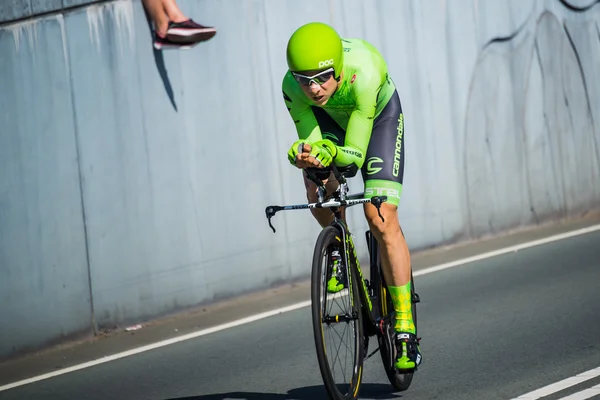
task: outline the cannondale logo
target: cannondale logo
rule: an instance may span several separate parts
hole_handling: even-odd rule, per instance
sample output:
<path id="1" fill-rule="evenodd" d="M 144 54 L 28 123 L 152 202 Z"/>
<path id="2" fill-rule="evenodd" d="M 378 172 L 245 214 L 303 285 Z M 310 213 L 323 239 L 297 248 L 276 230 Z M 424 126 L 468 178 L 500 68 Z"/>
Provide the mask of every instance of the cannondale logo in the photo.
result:
<path id="1" fill-rule="evenodd" d="M 378 157 L 371 157 L 367 162 L 367 175 L 372 175 L 377 173 L 382 170 L 382 167 L 377 167 L 373 165 L 375 164 L 383 163 L 382 159 Z"/>
<path id="2" fill-rule="evenodd" d="M 331 66 L 334 64 L 334 60 L 332 59 L 328 59 L 330 60 L 320 61 L 319 64 L 319 68 L 321 68 Z"/>

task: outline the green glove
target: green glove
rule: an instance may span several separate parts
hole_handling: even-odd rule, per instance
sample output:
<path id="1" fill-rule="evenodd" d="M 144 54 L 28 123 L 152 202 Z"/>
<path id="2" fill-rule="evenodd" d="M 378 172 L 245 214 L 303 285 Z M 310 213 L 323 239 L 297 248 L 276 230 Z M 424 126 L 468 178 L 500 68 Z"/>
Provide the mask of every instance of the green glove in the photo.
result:
<path id="1" fill-rule="evenodd" d="M 325 167 L 329 166 L 333 160 L 337 155 L 337 148 L 335 144 L 330 140 L 324 139 L 311 144 L 312 148 L 310 154 L 312 156 L 313 156 Z"/>
<path id="2" fill-rule="evenodd" d="M 296 164 L 296 159 L 297 155 L 303 151 L 303 147 L 305 143 L 308 143 L 304 140 L 302 139 L 295 142 L 293 143 L 288 152 L 288 159 L 291 164 L 295 166 Z"/>

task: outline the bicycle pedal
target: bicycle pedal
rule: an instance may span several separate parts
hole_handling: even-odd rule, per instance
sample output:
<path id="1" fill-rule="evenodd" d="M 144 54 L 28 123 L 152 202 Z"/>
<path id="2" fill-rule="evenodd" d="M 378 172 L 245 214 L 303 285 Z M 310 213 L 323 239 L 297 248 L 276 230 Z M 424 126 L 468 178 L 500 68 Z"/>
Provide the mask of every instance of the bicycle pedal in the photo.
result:
<path id="1" fill-rule="evenodd" d="M 412 297 L 412 303 L 420 303 L 420 296 L 416 293 L 414 293 Z"/>

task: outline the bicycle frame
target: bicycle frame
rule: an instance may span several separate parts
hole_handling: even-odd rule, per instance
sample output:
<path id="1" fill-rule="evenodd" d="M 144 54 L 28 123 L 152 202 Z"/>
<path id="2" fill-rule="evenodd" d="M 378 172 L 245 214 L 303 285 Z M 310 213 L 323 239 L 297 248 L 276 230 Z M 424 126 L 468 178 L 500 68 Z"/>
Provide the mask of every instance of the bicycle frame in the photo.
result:
<path id="1" fill-rule="evenodd" d="M 283 206 L 268 206 L 265 211 L 271 229 L 276 232 L 271 222 L 271 218 L 279 211 L 297 210 L 319 208 L 331 208 L 334 215 L 334 219 L 330 226 L 334 226 L 341 234 L 344 264 L 348 270 L 347 279 L 349 288 L 353 264 L 356 273 L 362 284 L 358 285 L 361 302 L 366 308 L 364 314 L 368 336 L 376 335 L 378 325 L 382 319 L 378 304 L 372 305 L 372 290 L 364 279 L 356 251 L 347 224 L 341 217 L 341 208 L 367 203 L 371 203 L 377 208 L 380 218 L 384 221 L 380 211 L 381 204 L 387 200 L 387 196 L 377 196 L 370 198 L 364 198 L 364 192 L 348 196 L 348 186 L 345 176 L 333 165 L 331 169 L 340 184 L 338 188 L 333 194 L 331 199 L 326 200 L 326 188 L 322 181 L 310 170 L 306 170 L 308 178 L 318 186 L 318 202 Z M 371 281 L 375 277 L 381 279 L 378 260 L 373 252 L 373 244 L 377 244 L 375 238 L 367 231 L 367 237 L 370 256 Z M 351 255 L 354 259 L 352 264 L 348 261 Z"/>

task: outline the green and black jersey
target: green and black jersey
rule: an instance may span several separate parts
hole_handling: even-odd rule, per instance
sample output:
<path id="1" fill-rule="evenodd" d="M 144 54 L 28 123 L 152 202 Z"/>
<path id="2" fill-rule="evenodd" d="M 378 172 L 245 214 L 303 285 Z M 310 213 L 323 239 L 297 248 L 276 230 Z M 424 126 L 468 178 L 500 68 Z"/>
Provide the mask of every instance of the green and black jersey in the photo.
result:
<path id="1" fill-rule="evenodd" d="M 284 100 L 296 127 L 298 137 L 310 143 L 329 138 L 339 147 L 334 163 L 339 167 L 353 167 L 361 168 L 365 182 L 365 192 L 366 196 L 387 194 L 390 202 L 398 204 L 402 186 L 402 178 L 404 165 L 403 150 L 403 116 L 396 88 L 388 73 L 387 65 L 381 54 L 369 43 L 360 39 L 342 39 L 344 54 L 342 73 L 338 89 L 323 107 L 317 105 L 306 95 L 289 70 L 284 77 L 282 85 Z"/>
<path id="2" fill-rule="evenodd" d="M 342 79 L 338 89 L 322 108 L 346 131 L 346 135 L 344 145 L 340 147 L 335 162 L 338 166 L 347 166 L 353 163 L 360 168 L 364 162 L 367 149 L 371 135 L 374 120 L 381 112 L 393 94 L 395 87 L 388 75 L 386 62 L 378 51 L 371 44 L 359 39 L 343 39 L 344 55 Z M 298 83 L 288 71 L 283 80 L 283 91 L 289 111 L 296 125 L 299 138 L 314 142 L 322 139 L 322 132 L 317 122 L 311 107 L 315 104 L 304 93 Z"/>

